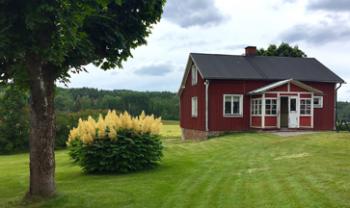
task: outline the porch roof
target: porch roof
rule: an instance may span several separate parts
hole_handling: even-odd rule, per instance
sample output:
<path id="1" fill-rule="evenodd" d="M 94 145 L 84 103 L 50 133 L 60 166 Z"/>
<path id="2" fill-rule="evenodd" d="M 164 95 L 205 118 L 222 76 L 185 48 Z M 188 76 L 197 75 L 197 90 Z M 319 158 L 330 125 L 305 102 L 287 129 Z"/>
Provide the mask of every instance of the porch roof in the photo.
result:
<path id="1" fill-rule="evenodd" d="M 303 83 L 299 81 L 292 79 L 286 79 L 288 80 L 284 80 L 273 83 L 257 89 L 247 93 L 251 95 L 262 94 L 266 92 L 277 87 L 282 86 L 286 84 L 291 83 L 297 86 L 310 92 L 312 92 L 318 94 L 323 94 L 323 92 L 310 86 Z"/>

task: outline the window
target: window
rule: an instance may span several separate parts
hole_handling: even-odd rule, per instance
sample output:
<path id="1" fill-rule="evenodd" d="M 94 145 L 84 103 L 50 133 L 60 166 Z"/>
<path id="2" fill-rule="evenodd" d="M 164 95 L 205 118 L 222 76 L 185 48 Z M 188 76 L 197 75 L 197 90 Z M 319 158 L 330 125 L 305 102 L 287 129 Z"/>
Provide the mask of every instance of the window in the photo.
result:
<path id="1" fill-rule="evenodd" d="M 300 114 L 303 115 L 311 115 L 311 99 L 301 99 L 300 102 Z"/>
<path id="2" fill-rule="evenodd" d="M 251 112 L 252 115 L 261 115 L 262 109 L 262 100 L 260 99 L 252 99 Z"/>
<path id="3" fill-rule="evenodd" d="M 196 85 L 198 80 L 197 74 L 197 70 L 195 65 L 192 65 L 191 73 L 192 81 L 192 85 Z"/>
<path id="4" fill-rule="evenodd" d="M 224 95 L 224 116 L 242 116 L 243 108 L 243 96 L 241 95 Z"/>
<path id="5" fill-rule="evenodd" d="M 265 114 L 268 115 L 276 115 L 277 113 L 277 99 L 266 99 L 265 102 Z"/>
<path id="6" fill-rule="evenodd" d="M 323 96 L 315 96 L 313 101 L 314 107 L 315 108 L 323 108 Z"/>
<path id="7" fill-rule="evenodd" d="M 290 111 L 292 112 L 296 112 L 297 111 L 296 108 L 296 98 L 291 98 L 290 101 Z"/>
<path id="8" fill-rule="evenodd" d="M 192 97 L 192 99 L 191 103 L 192 109 L 191 111 L 192 117 L 197 117 L 198 115 L 198 98 L 196 97 Z"/>

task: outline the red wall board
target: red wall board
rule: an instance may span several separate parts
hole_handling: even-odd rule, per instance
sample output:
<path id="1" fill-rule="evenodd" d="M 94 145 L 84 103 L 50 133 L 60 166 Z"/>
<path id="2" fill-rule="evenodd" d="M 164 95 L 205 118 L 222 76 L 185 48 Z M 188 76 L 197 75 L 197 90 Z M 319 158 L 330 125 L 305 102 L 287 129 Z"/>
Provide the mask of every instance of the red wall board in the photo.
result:
<path id="1" fill-rule="evenodd" d="M 277 95 L 276 93 L 267 93 L 266 92 L 265 97 L 269 97 L 272 98 L 270 97 L 274 98 L 278 96 Z"/>
<path id="2" fill-rule="evenodd" d="M 311 116 L 300 116 L 300 121 L 299 125 L 303 127 L 308 127 L 310 126 L 311 128 Z"/>
<path id="3" fill-rule="evenodd" d="M 306 90 L 295 85 L 291 83 L 290 86 L 290 91 L 295 92 L 305 92 Z"/>
<path id="4" fill-rule="evenodd" d="M 262 121 L 261 116 L 252 116 L 252 118 L 251 122 L 252 122 L 251 126 L 254 127 L 261 127 L 262 125 Z"/>
<path id="5" fill-rule="evenodd" d="M 273 127 L 277 126 L 277 116 L 266 116 L 265 119 L 265 127 Z"/>
<path id="6" fill-rule="evenodd" d="M 311 94 L 300 94 L 300 98 L 311 98 Z"/>
<path id="7" fill-rule="evenodd" d="M 185 83 L 185 87 L 182 92 L 180 96 L 180 125 L 182 128 L 200 130 L 205 130 L 205 88 L 204 81 L 199 73 L 197 74 L 198 78 L 197 84 L 192 86 L 192 82 L 191 71 L 190 72 Z M 191 113 L 192 109 L 192 104 L 191 106 L 192 98 L 192 97 L 197 96 L 198 101 L 198 114 L 197 118 L 193 118 Z"/>
<path id="8" fill-rule="evenodd" d="M 278 91 L 279 92 L 284 91 L 288 91 L 288 86 L 286 83 L 285 85 L 279 86 L 270 90 L 271 91 Z"/>

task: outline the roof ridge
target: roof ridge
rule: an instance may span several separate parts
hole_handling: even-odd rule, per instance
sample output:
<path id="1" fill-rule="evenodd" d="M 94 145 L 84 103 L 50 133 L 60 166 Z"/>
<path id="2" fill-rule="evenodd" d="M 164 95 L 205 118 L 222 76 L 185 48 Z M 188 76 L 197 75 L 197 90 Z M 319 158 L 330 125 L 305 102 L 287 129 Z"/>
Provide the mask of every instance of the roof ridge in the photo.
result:
<path id="1" fill-rule="evenodd" d="M 230 56 L 246 58 L 252 58 L 257 57 L 266 58 L 264 57 L 269 58 L 285 58 L 302 59 L 314 59 L 318 60 L 314 57 L 300 57 L 284 56 L 263 56 L 259 55 L 253 56 L 249 56 L 233 54 L 228 54 L 212 53 L 204 53 L 192 52 L 189 54 L 205 55 L 222 56 Z"/>

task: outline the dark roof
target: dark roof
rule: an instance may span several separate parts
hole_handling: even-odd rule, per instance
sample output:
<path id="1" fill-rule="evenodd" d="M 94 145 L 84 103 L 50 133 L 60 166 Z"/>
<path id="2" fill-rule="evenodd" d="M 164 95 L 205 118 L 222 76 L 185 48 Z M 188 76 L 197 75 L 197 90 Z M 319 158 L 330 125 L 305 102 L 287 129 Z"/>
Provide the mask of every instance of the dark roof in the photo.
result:
<path id="1" fill-rule="evenodd" d="M 278 80 L 293 79 L 301 81 L 331 82 L 332 83 L 343 83 L 344 81 L 338 76 L 314 58 L 277 57 L 259 56 L 245 56 L 225 55 L 207 54 L 191 53 L 190 55 L 194 63 L 195 63 L 204 79 L 228 79 L 261 80 Z"/>

